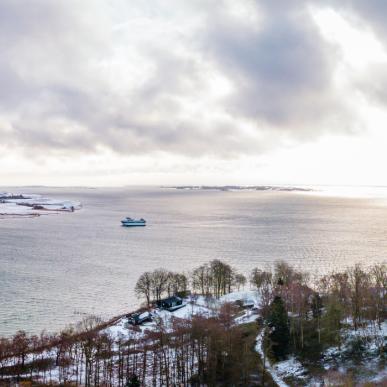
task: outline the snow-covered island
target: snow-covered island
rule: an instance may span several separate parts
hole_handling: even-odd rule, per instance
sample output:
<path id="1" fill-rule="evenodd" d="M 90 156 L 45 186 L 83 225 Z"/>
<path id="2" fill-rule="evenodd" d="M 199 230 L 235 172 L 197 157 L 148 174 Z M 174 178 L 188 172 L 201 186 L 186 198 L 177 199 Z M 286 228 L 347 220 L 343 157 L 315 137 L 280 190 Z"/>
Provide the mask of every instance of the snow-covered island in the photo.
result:
<path id="1" fill-rule="evenodd" d="M 33 217 L 55 213 L 66 212 L 73 212 L 81 208 L 81 203 L 68 200 L 62 200 L 49 198 L 38 194 L 16 194 L 4 192 L 0 194 L 0 219 L 14 217 Z"/>
<path id="2" fill-rule="evenodd" d="M 283 186 L 273 186 L 269 185 L 251 186 L 228 185 L 224 186 L 209 186 L 205 185 L 201 186 L 189 185 L 184 186 L 169 186 L 163 188 L 168 188 L 180 190 L 193 190 L 216 191 L 266 191 L 289 192 L 310 192 L 314 189 L 307 187 Z"/>

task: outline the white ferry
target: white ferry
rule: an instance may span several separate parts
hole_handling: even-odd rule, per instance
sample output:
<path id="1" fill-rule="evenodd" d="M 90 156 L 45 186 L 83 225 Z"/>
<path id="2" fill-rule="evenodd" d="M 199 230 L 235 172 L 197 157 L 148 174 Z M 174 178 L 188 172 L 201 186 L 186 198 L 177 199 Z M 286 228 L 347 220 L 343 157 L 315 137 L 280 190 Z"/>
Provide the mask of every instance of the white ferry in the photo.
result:
<path id="1" fill-rule="evenodd" d="M 127 227 L 138 226 L 144 226 L 146 225 L 146 221 L 143 218 L 139 219 L 133 219 L 129 217 L 124 218 L 126 219 L 121 220 L 122 225 Z"/>

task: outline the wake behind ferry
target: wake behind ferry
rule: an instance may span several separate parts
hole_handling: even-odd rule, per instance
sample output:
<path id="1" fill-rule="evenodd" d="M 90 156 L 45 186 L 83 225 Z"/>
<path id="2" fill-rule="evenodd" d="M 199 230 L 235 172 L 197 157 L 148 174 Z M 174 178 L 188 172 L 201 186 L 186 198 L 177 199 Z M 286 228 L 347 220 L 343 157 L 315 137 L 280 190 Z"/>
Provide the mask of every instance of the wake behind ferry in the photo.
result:
<path id="1" fill-rule="evenodd" d="M 141 226 L 145 226 L 146 224 L 146 223 L 145 219 L 141 218 L 142 219 L 135 219 L 128 217 L 124 218 L 126 219 L 121 220 L 122 225 L 126 227 Z"/>

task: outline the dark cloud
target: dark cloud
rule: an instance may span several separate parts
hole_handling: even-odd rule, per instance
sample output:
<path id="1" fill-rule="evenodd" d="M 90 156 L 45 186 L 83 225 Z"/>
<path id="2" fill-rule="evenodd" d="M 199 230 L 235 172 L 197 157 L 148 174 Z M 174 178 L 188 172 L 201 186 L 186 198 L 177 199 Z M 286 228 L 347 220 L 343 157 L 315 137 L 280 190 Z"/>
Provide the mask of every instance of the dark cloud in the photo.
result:
<path id="1" fill-rule="evenodd" d="M 207 44 L 213 59 L 221 69 L 233 81 L 236 91 L 227 101 L 227 105 L 232 113 L 256 120 L 258 131 L 260 122 L 265 121 L 275 129 L 304 130 L 318 134 L 320 121 L 333 116 L 347 118 L 344 104 L 337 97 L 332 86 L 332 76 L 335 66 L 335 52 L 322 39 L 306 10 L 303 2 L 274 2 L 262 2 L 257 10 L 263 14 L 263 25 L 259 28 L 254 25 L 248 24 L 243 20 L 231 17 L 221 10 L 215 16 L 208 31 Z"/>
<path id="2" fill-rule="evenodd" d="M 352 18 L 353 23 L 357 21 L 360 27 L 365 24 L 374 30 L 379 39 L 387 45 L 387 26 L 385 21 L 385 17 L 387 10 L 387 2 L 383 0 L 364 1 L 362 0 L 345 0 L 341 1 L 332 1 L 331 4 L 337 11 L 341 11 L 348 17 Z"/>

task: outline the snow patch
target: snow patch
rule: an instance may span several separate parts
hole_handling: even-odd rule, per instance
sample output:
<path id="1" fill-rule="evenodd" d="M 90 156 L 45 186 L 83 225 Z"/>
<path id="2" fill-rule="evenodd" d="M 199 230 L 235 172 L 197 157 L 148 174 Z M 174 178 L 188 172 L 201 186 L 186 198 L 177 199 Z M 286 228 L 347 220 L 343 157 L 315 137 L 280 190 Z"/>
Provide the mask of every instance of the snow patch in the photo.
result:
<path id="1" fill-rule="evenodd" d="M 273 368 L 274 368 L 279 376 L 283 378 L 288 377 L 294 376 L 300 378 L 305 378 L 306 369 L 305 371 L 305 369 L 299 361 L 293 357 L 288 358 L 290 359 L 276 363 Z"/>
<path id="2" fill-rule="evenodd" d="M 62 211 L 71 212 L 80 209 L 82 206 L 80 202 L 47 198 L 43 196 L 35 194 L 24 194 L 16 195 L 8 193 L 0 193 L 0 217 L 4 218 L 24 216 L 25 217 L 31 217 L 55 213 L 64 212 Z"/>

